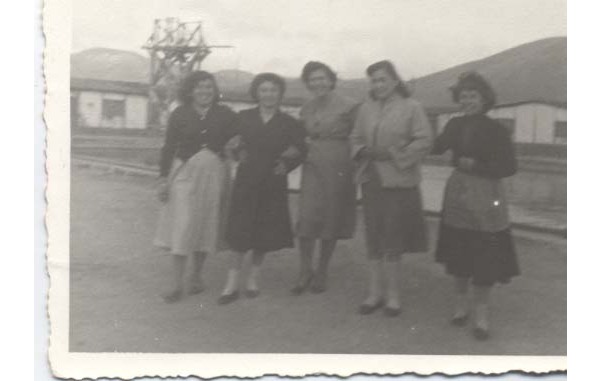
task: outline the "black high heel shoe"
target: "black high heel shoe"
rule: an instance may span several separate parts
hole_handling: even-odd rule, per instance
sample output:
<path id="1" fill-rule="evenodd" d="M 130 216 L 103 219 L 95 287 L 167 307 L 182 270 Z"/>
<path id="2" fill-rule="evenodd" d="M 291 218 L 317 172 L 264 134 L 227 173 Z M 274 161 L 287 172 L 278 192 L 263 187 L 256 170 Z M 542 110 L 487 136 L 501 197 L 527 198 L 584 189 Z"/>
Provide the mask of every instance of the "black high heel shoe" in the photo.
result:
<path id="1" fill-rule="evenodd" d="M 402 311 L 402 310 L 399 306 L 398 308 L 392 307 L 388 307 L 387 305 L 384 309 L 384 315 L 388 317 L 396 317 L 400 315 Z"/>
<path id="2" fill-rule="evenodd" d="M 489 339 L 490 337 L 489 329 L 484 328 L 480 327 L 475 327 L 473 330 L 473 336 L 479 341 L 485 341 Z"/>
<path id="3" fill-rule="evenodd" d="M 309 274 L 309 275 L 304 277 L 304 279 L 301 278 L 296 286 L 294 286 L 291 290 L 291 294 L 294 295 L 300 295 L 304 293 L 310 286 L 313 278 L 313 274 Z"/>
<path id="4" fill-rule="evenodd" d="M 220 305 L 226 305 L 231 303 L 235 301 L 239 298 L 239 291 L 235 291 L 234 293 L 221 295 L 218 299 L 217 303 Z"/>
<path id="5" fill-rule="evenodd" d="M 451 318 L 453 319 L 450 320 L 450 324 L 457 327 L 462 327 L 466 326 L 467 323 L 469 318 L 469 313 L 462 315 L 457 315 Z"/>
<path id="6" fill-rule="evenodd" d="M 359 306 L 358 313 L 362 315 L 368 315 L 373 313 L 384 306 L 384 302 L 385 301 L 381 300 L 374 304 L 370 304 L 364 303 Z"/>

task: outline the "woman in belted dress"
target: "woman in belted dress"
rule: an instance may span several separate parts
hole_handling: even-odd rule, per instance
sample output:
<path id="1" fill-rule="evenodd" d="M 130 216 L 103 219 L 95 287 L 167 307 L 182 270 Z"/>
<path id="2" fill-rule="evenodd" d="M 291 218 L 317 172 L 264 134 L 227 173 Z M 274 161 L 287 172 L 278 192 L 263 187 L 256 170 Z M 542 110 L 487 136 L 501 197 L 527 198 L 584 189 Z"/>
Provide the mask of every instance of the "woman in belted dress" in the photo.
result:
<path id="1" fill-rule="evenodd" d="M 446 271 L 455 278 L 456 301 L 452 324 L 462 326 L 466 324 L 469 316 L 469 282 L 473 285 L 474 309 L 474 326 L 473 333 L 477 339 L 483 340 L 489 337 L 489 318 L 488 307 L 491 288 L 495 283 L 505 283 L 520 273 L 510 229 L 507 202 L 502 179 L 515 174 L 517 166 L 510 132 L 503 125 L 487 116 L 487 111 L 495 104 L 495 94 L 488 82 L 476 72 L 467 72 L 460 76 L 456 85 L 451 88 L 453 100 L 462 106 L 463 115 L 452 118 L 435 142 L 433 154 L 441 154 L 449 150 L 452 154 L 452 162 L 455 169 L 447 182 L 436 254 L 436 260 L 445 265 Z"/>
<path id="2" fill-rule="evenodd" d="M 359 314 L 371 314 L 383 306 L 385 316 L 394 317 L 401 313 L 400 284 L 401 258 L 404 253 L 425 252 L 427 248 L 426 230 L 422 208 L 420 185 L 421 180 L 420 167 L 423 158 L 429 153 L 432 142 L 431 126 L 421 104 L 409 96 L 410 92 L 390 61 L 381 61 L 368 66 L 367 71 L 371 86 L 370 98 L 359 107 L 352 136 L 353 156 L 359 165 L 356 174 L 356 181 L 361 187 L 368 257 L 368 273 L 369 283 L 367 296 L 359 308 Z"/>
<path id="3" fill-rule="evenodd" d="M 154 243 L 173 255 L 173 284 L 170 291 L 164 295 L 164 300 L 170 304 L 182 298 L 184 287 L 183 280 L 186 261 L 189 257 L 192 263 L 189 292 L 193 294 L 201 292 L 203 288 L 201 272 L 207 254 L 216 252 L 221 246 L 222 240 L 225 203 L 229 178 L 229 169 L 223 157 L 224 144 L 235 135 L 236 121 L 236 114 L 227 107 L 219 104 L 220 95 L 215 78 L 210 73 L 203 71 L 195 71 L 182 81 L 179 95 L 181 104 L 170 114 L 164 145 L 161 152 L 158 192 L 159 199 L 164 203 L 161 213 Z"/>
<path id="4" fill-rule="evenodd" d="M 233 188 L 226 232 L 226 240 L 232 251 L 230 268 L 228 272 L 226 284 L 218 301 L 219 304 L 228 304 L 238 299 L 243 260 L 247 252 L 251 252 L 251 265 L 246 279 L 244 294 L 251 299 L 259 295 L 258 276 L 265 254 L 285 248 L 293 247 L 293 239 L 288 202 L 288 189 L 287 174 L 300 165 L 306 154 L 304 129 L 296 119 L 281 111 L 279 107 L 285 91 L 285 81 L 279 76 L 272 73 L 264 73 L 256 76 L 250 85 L 250 94 L 257 103 L 257 107 L 240 112 L 238 129 L 240 138 L 239 148 L 235 149 L 241 160 L 237 170 Z"/>
<path id="5" fill-rule="evenodd" d="M 339 95 L 334 90 L 337 77 L 330 67 L 320 62 L 311 61 L 304 66 L 301 78 L 314 97 L 301 108 L 300 117 L 308 134 L 308 155 L 302 167 L 299 208 L 299 216 L 296 233 L 299 242 L 300 258 L 300 275 L 291 293 L 298 295 L 310 287 L 313 293 L 325 292 L 328 266 L 338 240 L 351 238 L 354 232 L 355 222 L 356 187 L 353 183 L 353 166 L 349 138 L 353 125 L 357 103 Z M 320 241 L 320 254 L 316 271 L 313 268 L 313 254 L 317 240 Z"/>

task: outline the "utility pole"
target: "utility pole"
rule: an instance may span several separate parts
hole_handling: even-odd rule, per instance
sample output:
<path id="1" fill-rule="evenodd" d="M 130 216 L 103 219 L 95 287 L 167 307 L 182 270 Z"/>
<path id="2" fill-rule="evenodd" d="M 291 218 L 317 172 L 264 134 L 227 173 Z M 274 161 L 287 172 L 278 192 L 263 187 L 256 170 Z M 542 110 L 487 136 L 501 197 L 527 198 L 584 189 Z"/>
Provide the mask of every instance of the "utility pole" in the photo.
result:
<path id="1" fill-rule="evenodd" d="M 229 48 L 233 46 L 221 45 L 209 46 L 205 40 L 202 29 L 202 22 L 198 21 L 190 22 L 182 22 L 177 18 L 171 18 L 155 19 L 152 33 L 143 47 L 150 53 L 150 78 L 148 112 L 148 125 L 152 128 L 159 128 L 164 127 L 172 106 L 176 100 L 179 83 L 181 79 L 194 70 L 199 70 L 202 62 L 211 52 L 213 48 Z"/>

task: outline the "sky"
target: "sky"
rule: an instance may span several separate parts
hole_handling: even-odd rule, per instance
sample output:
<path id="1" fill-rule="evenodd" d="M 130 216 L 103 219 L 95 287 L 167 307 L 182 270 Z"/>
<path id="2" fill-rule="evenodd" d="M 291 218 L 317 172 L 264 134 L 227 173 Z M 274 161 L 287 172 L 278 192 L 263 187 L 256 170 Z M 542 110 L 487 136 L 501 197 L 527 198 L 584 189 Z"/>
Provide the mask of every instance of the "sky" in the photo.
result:
<path id="1" fill-rule="evenodd" d="M 548 37 L 567 35 L 566 0 L 258 0 L 73 0 L 72 51 L 76 52 L 95 47 L 103 47 L 128 50 L 148 55 L 141 47 L 151 35 L 153 20 L 157 18 L 177 17 L 184 21 L 202 21 L 207 43 L 214 45 L 234 45 L 232 49 L 214 49 L 203 63 L 203 68 L 212 71 L 236 69 L 252 72 L 273 71 L 289 77 L 299 76 L 302 67 L 308 60 L 318 60 L 328 63 L 344 79 L 363 77 L 365 68 L 370 64 L 381 59 L 389 59 L 393 61 L 404 78 L 410 79 L 485 57 L 524 43 Z"/>

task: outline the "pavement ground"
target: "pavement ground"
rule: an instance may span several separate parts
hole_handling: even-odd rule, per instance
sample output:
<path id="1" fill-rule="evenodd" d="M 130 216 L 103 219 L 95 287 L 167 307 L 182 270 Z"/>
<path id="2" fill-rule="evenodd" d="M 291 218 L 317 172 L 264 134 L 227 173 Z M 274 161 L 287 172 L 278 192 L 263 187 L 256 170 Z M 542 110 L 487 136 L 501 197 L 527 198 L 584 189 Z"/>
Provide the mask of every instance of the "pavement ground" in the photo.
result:
<path id="1" fill-rule="evenodd" d="M 492 310 L 492 339 L 486 342 L 472 340 L 469 328 L 454 328 L 447 322 L 452 312 L 452 281 L 434 261 L 432 253 L 407 255 L 404 259 L 403 281 L 404 311 L 398 318 L 388 318 L 379 313 L 369 316 L 357 315 L 356 310 L 365 295 L 366 279 L 362 216 L 354 239 L 339 242 L 331 265 L 328 292 L 318 295 L 291 296 L 289 291 L 297 275 L 298 257 L 294 249 L 272 253 L 266 258 L 261 279 L 262 294 L 254 300 L 244 299 L 227 306 L 219 306 L 216 302 L 225 279 L 227 261 L 223 253 L 207 259 L 204 275 L 207 290 L 202 294 L 190 296 L 175 304 L 165 304 L 160 297 L 168 285 L 171 272 L 170 258 L 151 245 L 159 206 L 153 189 L 154 180 L 148 177 L 117 174 L 75 166 L 72 170 L 71 198 L 70 351 L 77 352 L 301 353 L 384 354 L 567 355 L 567 252 L 565 239 L 529 233 L 515 235 L 523 275 L 514 279 L 511 284 L 494 288 Z M 430 219 L 430 239 L 433 246 L 438 222 Z M 294 213 L 295 196 L 290 196 L 290 206 Z"/>

